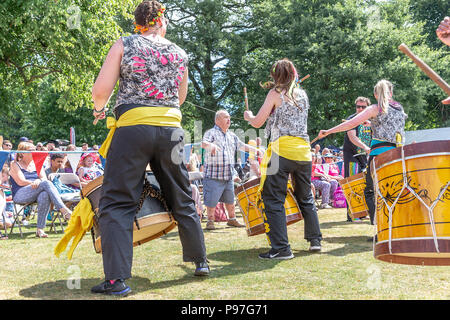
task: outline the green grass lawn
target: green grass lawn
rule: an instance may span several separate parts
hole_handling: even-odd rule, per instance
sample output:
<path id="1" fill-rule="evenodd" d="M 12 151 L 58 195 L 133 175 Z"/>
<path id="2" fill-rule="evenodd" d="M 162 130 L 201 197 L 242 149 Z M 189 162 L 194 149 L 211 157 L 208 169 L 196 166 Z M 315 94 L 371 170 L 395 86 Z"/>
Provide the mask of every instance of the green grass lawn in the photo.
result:
<path id="1" fill-rule="evenodd" d="M 450 299 L 450 267 L 415 266 L 392 264 L 376 260 L 373 256 L 372 242 L 365 241 L 374 233 L 374 227 L 369 225 L 368 220 L 352 223 L 346 222 L 346 209 L 318 210 L 323 237 L 321 254 L 308 253 L 308 244 L 303 238 L 303 220 L 288 227 L 289 239 L 295 258 L 287 261 L 261 261 L 256 255 L 269 249 L 265 235 L 248 237 L 244 228 L 229 228 L 225 222 L 216 223 L 217 230 L 205 232 L 205 240 L 211 268 L 211 276 L 203 278 L 194 277 L 194 264 L 183 262 L 180 243 L 176 229 L 165 236 L 134 248 L 133 277 L 127 281 L 134 293 L 123 299 L 229 299 L 258 300 L 263 299 L 288 300 L 307 299 L 359 300 L 400 299 Z M 34 237 L 35 227 L 26 228 L 23 240 L 16 231 L 8 240 L 0 241 L 1 262 L 0 275 L 0 299 L 90 299 L 117 299 L 111 297 L 90 294 L 90 288 L 103 280 L 102 256 L 95 253 L 90 234 L 86 234 L 74 253 L 73 260 L 67 260 L 65 253 L 58 258 L 54 256 L 53 250 L 63 233 L 49 233 L 48 239 L 39 239 Z"/>

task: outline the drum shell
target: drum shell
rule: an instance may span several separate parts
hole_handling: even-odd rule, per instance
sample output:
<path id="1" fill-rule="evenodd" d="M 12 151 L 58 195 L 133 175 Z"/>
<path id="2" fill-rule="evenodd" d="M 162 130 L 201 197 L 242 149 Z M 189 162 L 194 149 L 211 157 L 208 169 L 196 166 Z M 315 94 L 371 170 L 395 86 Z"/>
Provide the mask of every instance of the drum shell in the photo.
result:
<path id="1" fill-rule="evenodd" d="M 373 178 L 376 195 L 376 212 L 377 234 L 374 250 L 374 254 L 377 259 L 394 263 L 420 265 L 450 265 L 450 188 L 447 184 L 450 180 L 450 140 L 420 143 L 404 146 L 405 172 L 407 183 L 429 208 L 435 203 L 431 216 L 425 205 L 407 188 L 403 188 L 404 184 L 401 148 L 390 150 L 376 157 L 372 163 Z M 392 212 L 392 221 L 389 223 L 389 212 L 385 202 L 392 207 L 399 196 Z"/>
<path id="2" fill-rule="evenodd" d="M 257 193 L 260 183 L 260 178 L 255 178 L 235 188 L 236 201 L 242 213 L 248 237 L 266 233 L 265 232 L 264 220 L 262 212 L 262 202 L 256 204 Z M 303 219 L 303 217 L 293 194 L 292 187 L 289 183 L 288 187 L 287 194 L 284 206 L 286 214 L 286 222 L 288 226 Z"/>
<path id="3" fill-rule="evenodd" d="M 147 197 L 140 205 L 142 208 L 137 212 L 135 221 L 133 223 L 133 246 L 136 246 L 158 238 L 164 235 L 176 227 L 177 224 L 172 215 L 172 214 L 166 211 L 163 204 L 156 198 Z M 98 208 L 102 190 L 103 176 L 100 176 L 88 184 L 82 191 L 83 196 L 88 198 L 94 212 L 93 227 L 91 231 L 95 250 L 97 253 L 101 253 L 101 242 L 100 231 L 98 222 L 100 214 Z M 146 178 L 151 182 L 151 178 Z"/>
<path id="4" fill-rule="evenodd" d="M 368 215 L 368 210 L 364 194 L 364 190 L 366 186 L 366 180 L 365 173 L 363 172 L 357 174 L 338 181 L 344 193 L 348 206 L 350 212 L 350 216 L 354 219 L 364 217 Z"/>

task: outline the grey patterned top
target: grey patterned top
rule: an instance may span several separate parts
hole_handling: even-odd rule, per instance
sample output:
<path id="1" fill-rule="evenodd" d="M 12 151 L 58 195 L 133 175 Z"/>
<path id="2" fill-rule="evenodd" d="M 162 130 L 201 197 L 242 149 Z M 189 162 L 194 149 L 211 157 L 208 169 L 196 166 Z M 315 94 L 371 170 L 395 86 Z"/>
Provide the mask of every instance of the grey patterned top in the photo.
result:
<path id="1" fill-rule="evenodd" d="M 174 107 L 179 108 L 179 104 L 178 89 L 188 62 L 188 58 L 184 50 L 167 40 L 160 42 L 138 35 L 133 35 L 126 37 L 122 37 L 124 51 L 120 69 L 119 88 L 115 107 L 124 104 L 134 104 L 151 106 L 156 107 Z"/>
<path id="2" fill-rule="evenodd" d="M 282 136 L 289 136 L 300 137 L 309 142 L 309 137 L 307 133 L 307 124 L 309 105 L 309 100 L 306 92 L 302 89 L 295 89 L 297 106 L 292 102 L 284 98 L 284 94 L 281 94 L 282 104 L 274 110 L 268 118 L 265 130 L 265 138 L 270 138 L 271 142 L 275 141 Z"/>
<path id="3" fill-rule="evenodd" d="M 372 134 L 372 138 L 385 141 L 392 143 L 396 143 L 396 134 L 397 132 L 401 134 L 403 141 L 405 136 L 404 127 L 405 129 L 405 123 L 407 116 L 401 104 L 395 101 L 390 101 L 389 104 L 388 113 L 383 113 L 381 108 L 379 106 L 379 112 L 377 116 L 371 119 Z"/>

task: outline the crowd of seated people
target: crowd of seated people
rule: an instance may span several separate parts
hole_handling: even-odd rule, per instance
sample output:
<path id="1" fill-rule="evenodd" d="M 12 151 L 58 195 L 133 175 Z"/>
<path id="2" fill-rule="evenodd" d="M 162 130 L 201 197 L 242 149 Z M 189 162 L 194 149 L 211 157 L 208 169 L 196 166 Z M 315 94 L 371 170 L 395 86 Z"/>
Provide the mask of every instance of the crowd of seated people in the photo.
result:
<path id="1" fill-rule="evenodd" d="M 52 207 L 61 213 L 66 221 L 70 219 L 71 211 L 64 203 L 61 198 L 61 189 L 49 180 L 49 174 L 54 173 L 64 173 L 71 172 L 77 174 L 81 182 L 81 187 L 97 177 L 103 174 L 103 167 L 98 154 L 94 152 L 81 153 L 81 151 L 98 150 L 98 145 L 90 149 L 86 143 L 80 151 L 79 164 L 73 167 L 69 161 L 67 152 L 80 150 L 74 145 L 61 146 L 53 140 L 46 143 L 38 142 L 35 146 L 31 139 L 23 137 L 19 139 L 16 150 L 10 140 L 4 140 L 0 146 L 1 151 L 10 151 L 2 167 L 2 177 L 0 187 L 0 239 L 8 239 L 6 231 L 14 225 L 14 204 L 24 206 L 21 223 L 25 226 L 29 225 L 28 219 L 32 208 L 29 204 L 37 203 L 36 237 L 41 238 L 49 237 L 44 231 L 49 213 Z M 45 158 L 39 173 L 33 158 L 32 151 L 53 151 Z M 79 189 L 80 185 L 71 186 Z"/>

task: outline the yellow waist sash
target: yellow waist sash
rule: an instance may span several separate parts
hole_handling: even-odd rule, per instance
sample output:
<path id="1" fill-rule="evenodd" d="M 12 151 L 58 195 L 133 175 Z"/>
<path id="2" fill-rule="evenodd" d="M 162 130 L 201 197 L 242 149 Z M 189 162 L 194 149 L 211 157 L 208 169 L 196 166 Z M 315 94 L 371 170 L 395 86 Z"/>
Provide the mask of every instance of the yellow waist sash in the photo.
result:
<path id="1" fill-rule="evenodd" d="M 182 116 L 181 112 L 178 108 L 168 107 L 137 107 L 127 111 L 117 120 L 113 117 L 107 117 L 107 128 L 110 130 L 98 153 L 103 157 L 106 158 L 112 139 L 116 129 L 121 127 L 137 125 L 168 126 L 167 127 L 181 127 L 181 122 Z"/>
<path id="2" fill-rule="evenodd" d="M 305 140 L 303 138 L 290 136 L 283 136 L 275 141 L 270 143 L 266 152 L 265 153 L 261 163 L 260 169 L 261 173 L 260 185 L 258 191 L 258 199 L 263 188 L 264 183 L 266 176 L 268 164 L 271 158 L 273 152 L 284 158 L 295 161 L 312 161 L 310 144 Z"/>

